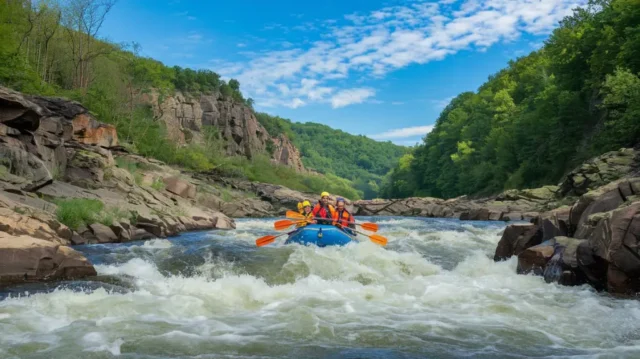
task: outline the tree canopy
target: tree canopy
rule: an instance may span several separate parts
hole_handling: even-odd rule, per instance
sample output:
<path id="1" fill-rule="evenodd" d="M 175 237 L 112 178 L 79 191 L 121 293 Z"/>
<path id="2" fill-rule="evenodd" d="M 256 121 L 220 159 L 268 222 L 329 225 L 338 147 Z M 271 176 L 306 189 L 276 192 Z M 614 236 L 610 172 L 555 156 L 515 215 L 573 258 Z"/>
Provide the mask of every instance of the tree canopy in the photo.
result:
<path id="1" fill-rule="evenodd" d="M 357 136 L 317 123 L 300 123 L 263 113 L 257 113 L 257 119 L 273 137 L 284 133 L 291 139 L 301 152 L 303 162 L 306 167 L 321 173 L 336 175 L 353 181 L 354 187 L 363 193 L 364 198 L 373 198 L 377 197 L 383 177 L 397 162 L 402 155 L 408 152 L 408 148 L 396 145 L 390 142 L 379 142 L 361 135 Z"/>
<path id="2" fill-rule="evenodd" d="M 417 195 L 452 197 L 464 194 L 490 194 L 511 188 L 522 188 L 553 184 L 582 161 L 605 152 L 635 145 L 640 141 L 640 0 L 593 0 L 587 7 L 577 9 L 562 21 L 541 49 L 509 63 L 508 67 L 494 75 L 475 92 L 459 94 L 440 114 L 433 130 L 415 150 L 411 158 L 405 157 L 387 177 L 381 193 L 387 197 L 403 197 Z"/>

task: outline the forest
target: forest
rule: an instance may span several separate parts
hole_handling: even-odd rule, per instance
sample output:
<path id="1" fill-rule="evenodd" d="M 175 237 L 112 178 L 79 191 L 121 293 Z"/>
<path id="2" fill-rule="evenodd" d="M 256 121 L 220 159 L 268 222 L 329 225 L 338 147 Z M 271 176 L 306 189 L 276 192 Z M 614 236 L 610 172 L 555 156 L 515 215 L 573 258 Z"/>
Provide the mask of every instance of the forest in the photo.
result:
<path id="1" fill-rule="evenodd" d="M 640 143 L 640 0 L 592 0 L 587 7 L 576 9 L 571 16 L 566 17 L 538 51 L 509 62 L 508 67 L 491 76 L 477 91 L 460 94 L 441 112 L 433 130 L 412 153 L 405 154 L 387 176 L 381 190 L 381 196 L 392 198 L 415 196 L 431 196 L 449 198 L 465 194 L 487 195 L 513 188 L 531 188 L 556 183 L 578 164 L 591 157 L 623 147 L 631 147 Z"/>
<path id="2" fill-rule="evenodd" d="M 263 113 L 257 113 L 257 119 L 273 137 L 283 132 L 292 140 L 301 153 L 304 165 L 308 168 L 324 174 L 333 174 L 352 181 L 354 188 L 363 193 L 363 198 L 377 198 L 384 177 L 395 165 L 403 154 L 408 153 L 408 148 L 396 145 L 389 141 L 383 142 L 376 141 L 361 135 L 357 136 L 317 123 L 301 123 Z"/>
<path id="3" fill-rule="evenodd" d="M 361 190 L 354 188 L 354 182 L 338 176 L 345 171 L 329 169 L 322 171 L 326 176 L 300 174 L 287 167 L 272 164 L 266 153 L 250 159 L 225 156 L 214 128 L 205 128 L 205 142 L 181 147 L 167 139 L 164 125 L 156 121 L 148 107 L 139 106 L 141 97 L 153 90 L 158 91 L 163 96 L 178 91 L 194 94 L 215 92 L 253 108 L 253 100 L 242 95 L 239 82 L 234 79 L 224 80 L 216 73 L 209 70 L 169 67 L 154 59 L 141 56 L 141 46 L 135 42 L 118 44 L 102 39 L 98 35 L 105 19 L 114 5 L 116 0 L 78 0 L 56 1 L 2 0 L 0 8 L 0 84 L 29 94 L 60 96 L 79 101 L 97 115 L 100 120 L 116 126 L 122 145 L 135 152 L 195 171 L 209 171 L 214 169 L 227 176 L 235 176 L 256 181 L 279 184 L 302 191 L 320 192 L 325 190 L 354 199 L 362 198 L 369 185 L 361 185 Z M 373 189 L 381 183 L 382 169 L 372 174 L 362 172 L 365 179 L 375 178 Z M 385 172 L 393 165 L 387 161 Z M 358 153 L 368 152 L 363 147 Z"/>

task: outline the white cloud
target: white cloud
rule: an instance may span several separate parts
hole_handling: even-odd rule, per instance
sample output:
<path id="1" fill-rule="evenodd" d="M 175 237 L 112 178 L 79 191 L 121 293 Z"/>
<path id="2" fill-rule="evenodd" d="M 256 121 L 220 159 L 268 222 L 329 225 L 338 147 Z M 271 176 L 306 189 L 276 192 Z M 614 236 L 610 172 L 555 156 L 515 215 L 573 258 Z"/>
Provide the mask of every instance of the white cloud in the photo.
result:
<path id="1" fill-rule="evenodd" d="M 342 90 L 335 94 L 331 99 L 331 103 L 333 108 L 338 108 L 350 105 L 364 102 L 366 99 L 375 95 L 375 91 L 371 89 L 365 88 L 356 88 L 354 89 L 350 89 Z"/>
<path id="2" fill-rule="evenodd" d="M 452 96 L 443 99 L 437 100 L 431 100 L 431 101 L 434 105 L 435 109 L 439 110 L 443 110 L 456 96 Z"/>
<path id="3" fill-rule="evenodd" d="M 247 46 L 245 43 L 239 43 L 235 45 L 238 46 L 236 47 L 243 48 Z"/>
<path id="4" fill-rule="evenodd" d="M 424 136 L 432 130 L 434 126 L 432 124 L 427 126 L 420 126 L 403 128 L 390 130 L 382 133 L 370 135 L 368 137 L 378 140 L 397 139 L 401 138 L 405 138 L 419 136 Z"/>
<path id="5" fill-rule="evenodd" d="M 340 90 L 344 81 L 364 80 L 383 77 L 393 71 L 415 64 L 422 64 L 443 59 L 448 56 L 467 50 L 484 51 L 496 43 L 516 40 L 524 33 L 537 35 L 550 32 L 564 16 L 569 15 L 574 7 L 584 5 L 588 0 L 441 0 L 437 3 L 420 1 L 377 9 L 368 13 L 346 15 L 342 19 L 318 21 L 314 23 L 302 22 L 296 28 L 317 28 L 314 32 L 319 34 L 319 41 L 301 40 L 297 43 L 286 43 L 285 49 L 267 51 L 244 62 L 229 64 L 224 67 L 238 70 L 223 75 L 238 79 L 249 96 L 255 98 L 258 105 L 265 103 L 290 103 L 295 97 L 306 103 L 330 103 L 335 108 L 358 102 L 343 99 L 354 95 L 347 90 Z M 289 29 L 278 23 L 266 25 L 264 29 L 278 29 L 285 32 Z M 312 86 L 302 87 L 301 79 L 311 79 L 315 81 Z M 281 93 L 278 89 L 284 83 L 291 90 L 287 93 Z"/>

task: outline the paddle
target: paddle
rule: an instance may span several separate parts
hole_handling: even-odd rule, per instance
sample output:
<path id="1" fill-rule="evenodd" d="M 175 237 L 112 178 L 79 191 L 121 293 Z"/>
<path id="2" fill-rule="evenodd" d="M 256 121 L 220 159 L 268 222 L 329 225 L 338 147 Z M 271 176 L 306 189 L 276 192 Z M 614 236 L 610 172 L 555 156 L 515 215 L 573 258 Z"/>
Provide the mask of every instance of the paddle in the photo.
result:
<path id="1" fill-rule="evenodd" d="M 384 237 L 380 235 L 375 234 L 369 235 L 359 231 L 355 231 L 358 233 L 367 237 L 373 242 L 377 244 L 382 246 L 386 246 L 387 242 L 388 242 L 387 238 Z"/>
<path id="2" fill-rule="evenodd" d="M 290 233 L 281 233 L 283 234 L 275 235 L 268 235 L 257 239 L 256 241 L 256 245 L 259 247 L 267 245 L 273 243 L 275 240 L 277 238 Z"/>
<path id="3" fill-rule="evenodd" d="M 355 224 L 360 226 L 364 229 L 373 232 L 377 232 L 378 230 L 378 225 L 374 223 L 366 222 L 361 224 L 359 223 L 355 223 Z M 299 219 L 306 220 L 305 216 L 298 213 L 294 211 L 288 211 L 286 213 L 286 217 L 288 218 L 295 219 Z"/>
<path id="4" fill-rule="evenodd" d="M 281 230 L 286 229 L 294 225 L 295 225 L 307 222 L 305 221 L 307 220 L 299 221 L 283 220 L 279 220 L 274 223 L 274 229 L 277 230 Z"/>

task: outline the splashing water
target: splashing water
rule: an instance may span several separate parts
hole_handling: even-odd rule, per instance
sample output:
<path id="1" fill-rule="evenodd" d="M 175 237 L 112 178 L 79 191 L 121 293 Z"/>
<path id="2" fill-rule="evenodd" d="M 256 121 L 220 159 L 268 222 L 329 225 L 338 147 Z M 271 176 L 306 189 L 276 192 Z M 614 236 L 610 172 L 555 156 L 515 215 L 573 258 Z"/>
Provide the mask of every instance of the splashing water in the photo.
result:
<path id="1" fill-rule="evenodd" d="M 634 358 L 640 356 L 640 302 L 612 298 L 586 287 L 565 287 L 546 283 L 542 277 L 515 275 L 516 258 L 496 264 L 490 259 L 505 225 L 497 223 L 399 217 L 362 219 L 377 222 L 390 244 L 383 248 L 366 240 L 343 247 L 324 248 L 283 245 L 284 237 L 269 247 L 255 248 L 254 240 L 272 232 L 273 220 L 238 220 L 237 230 L 191 233 L 167 240 L 76 247 L 94 262 L 100 276 L 92 280 L 12 287 L 0 293 L 0 358 L 438 358 L 477 357 L 482 358 L 563 357 Z"/>

